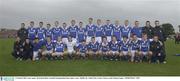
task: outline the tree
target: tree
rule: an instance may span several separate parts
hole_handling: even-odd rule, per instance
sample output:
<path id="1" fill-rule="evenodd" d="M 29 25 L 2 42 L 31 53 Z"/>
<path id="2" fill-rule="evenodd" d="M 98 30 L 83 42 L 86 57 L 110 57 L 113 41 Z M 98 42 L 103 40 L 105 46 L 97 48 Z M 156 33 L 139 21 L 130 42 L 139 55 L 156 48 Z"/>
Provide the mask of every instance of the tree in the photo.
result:
<path id="1" fill-rule="evenodd" d="M 175 32 L 175 31 L 172 25 L 173 24 L 167 23 L 163 24 L 162 23 L 162 27 L 164 31 L 166 36 L 168 36 L 176 33 Z"/>

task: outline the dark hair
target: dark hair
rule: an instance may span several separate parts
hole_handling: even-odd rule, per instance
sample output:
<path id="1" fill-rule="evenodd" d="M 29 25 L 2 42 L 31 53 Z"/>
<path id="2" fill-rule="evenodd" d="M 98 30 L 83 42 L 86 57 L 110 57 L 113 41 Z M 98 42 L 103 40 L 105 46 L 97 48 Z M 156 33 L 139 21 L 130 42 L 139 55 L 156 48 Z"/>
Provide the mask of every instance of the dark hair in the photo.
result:
<path id="1" fill-rule="evenodd" d="M 34 23 L 34 21 L 30 21 L 30 23 Z"/>
<path id="2" fill-rule="evenodd" d="M 159 22 L 157 19 L 155 22 Z"/>
<path id="3" fill-rule="evenodd" d="M 92 20 L 94 19 L 90 17 L 89 19 Z"/>
<path id="4" fill-rule="evenodd" d="M 38 22 L 41 23 L 43 24 L 43 22 Z"/>

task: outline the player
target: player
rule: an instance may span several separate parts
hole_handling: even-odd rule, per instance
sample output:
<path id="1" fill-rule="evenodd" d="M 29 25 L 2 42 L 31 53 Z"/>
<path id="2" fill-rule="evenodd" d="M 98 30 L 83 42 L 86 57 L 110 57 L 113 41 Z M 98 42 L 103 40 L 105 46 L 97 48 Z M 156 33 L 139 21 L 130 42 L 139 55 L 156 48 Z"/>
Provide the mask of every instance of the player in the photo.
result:
<path id="1" fill-rule="evenodd" d="M 83 41 L 77 46 L 77 50 L 78 49 L 76 54 L 76 58 L 81 58 L 86 59 L 87 55 L 88 46 L 87 45 L 85 40 L 81 40 Z"/>
<path id="2" fill-rule="evenodd" d="M 63 60 L 64 58 L 64 56 L 65 52 L 64 52 L 67 47 L 66 44 L 63 43 L 61 37 L 58 37 L 58 40 L 56 44 L 55 43 L 54 53 L 52 55 L 53 59 Z"/>
<path id="3" fill-rule="evenodd" d="M 52 39 L 53 35 L 53 32 L 51 28 L 51 24 L 47 24 L 47 27 L 45 32 L 45 36 L 46 38 L 49 37 Z"/>
<path id="4" fill-rule="evenodd" d="M 97 21 L 97 25 L 95 27 L 95 32 L 96 42 L 101 43 L 102 41 L 102 37 L 104 34 L 104 29 L 102 25 L 101 24 L 101 20 L 99 18 Z"/>
<path id="5" fill-rule="evenodd" d="M 39 42 L 43 44 L 45 41 L 45 28 L 43 28 L 43 22 L 39 22 L 39 27 L 37 29 L 37 38 L 39 38 Z"/>
<path id="6" fill-rule="evenodd" d="M 76 24 L 75 20 L 72 20 L 71 23 L 71 27 L 70 25 L 68 29 L 69 33 L 70 37 L 71 36 L 73 41 L 77 42 L 77 32 L 78 26 L 74 24 Z"/>
<path id="7" fill-rule="evenodd" d="M 106 25 L 104 25 L 104 28 L 105 36 L 107 36 L 107 41 L 110 42 L 111 40 L 112 32 L 113 26 L 114 25 L 110 24 L 110 20 L 106 20 Z"/>
<path id="8" fill-rule="evenodd" d="M 118 20 L 116 20 L 115 23 L 115 25 L 113 25 L 113 35 L 116 36 L 117 40 L 120 41 L 121 41 L 121 27 Z"/>
<path id="9" fill-rule="evenodd" d="M 57 21 L 55 21 L 55 26 L 52 30 L 53 34 L 52 40 L 54 45 L 57 41 L 58 37 L 62 36 L 61 35 L 61 28 L 59 26 L 59 22 Z"/>
<path id="10" fill-rule="evenodd" d="M 128 60 L 128 62 L 130 57 L 129 48 L 129 44 L 128 37 L 127 36 L 123 36 L 123 40 L 119 42 L 120 48 L 121 51 L 120 56 L 122 60 Z"/>
<path id="11" fill-rule="evenodd" d="M 30 25 L 28 28 L 28 37 L 31 43 L 32 43 L 35 38 L 36 38 L 36 34 L 37 32 L 35 27 L 34 26 L 34 21 L 32 21 L 31 20 Z"/>
<path id="12" fill-rule="evenodd" d="M 121 37 L 126 37 L 130 38 L 131 30 L 131 26 L 130 28 L 129 21 L 127 20 L 125 20 L 124 25 L 121 29 Z"/>
<path id="13" fill-rule="evenodd" d="M 42 43 L 40 43 L 38 38 L 35 38 L 34 42 L 33 43 L 33 55 L 32 59 L 33 61 L 40 60 L 40 56 L 42 52 Z"/>
<path id="14" fill-rule="evenodd" d="M 80 43 L 84 40 L 86 40 L 86 30 L 87 29 L 83 28 L 83 22 L 79 22 L 79 26 L 77 32 L 77 37 L 78 43 Z"/>
<path id="15" fill-rule="evenodd" d="M 109 51 L 110 49 L 109 44 L 107 40 L 107 38 L 108 37 L 104 36 L 102 38 L 102 43 L 100 45 L 100 54 L 103 60 L 108 60 Z"/>
<path id="16" fill-rule="evenodd" d="M 69 59 L 73 59 L 73 58 L 76 52 L 75 50 L 76 44 L 75 40 L 74 42 L 71 36 L 68 37 L 67 50 L 68 57 Z"/>
<path id="17" fill-rule="evenodd" d="M 139 27 L 139 21 L 135 21 L 135 25 L 132 29 L 131 31 L 131 35 L 135 34 L 138 38 L 138 40 L 141 40 L 142 36 L 142 27 Z"/>
<path id="18" fill-rule="evenodd" d="M 93 23 L 93 18 L 89 18 L 89 23 L 90 24 L 86 25 L 86 34 L 87 32 L 86 36 L 87 34 L 86 43 L 89 43 L 91 41 L 91 37 L 95 36 L 95 25 Z"/>
<path id="19" fill-rule="evenodd" d="M 109 56 L 109 60 L 116 60 L 117 62 L 119 55 L 119 47 L 118 42 L 116 38 L 116 36 L 112 36 L 112 41 L 110 41 L 109 46 L 110 49 L 109 54 L 108 58 Z"/>
<path id="20" fill-rule="evenodd" d="M 68 30 L 67 25 L 66 23 L 63 23 L 61 30 L 61 32 L 62 42 L 66 44 L 68 43 L 68 38 L 69 34 Z"/>
<path id="21" fill-rule="evenodd" d="M 53 44 L 51 40 L 51 37 L 47 37 L 46 39 L 48 40 L 45 42 L 45 49 L 42 53 L 42 57 L 46 57 L 49 61 L 51 59 L 53 51 Z"/>
<path id="22" fill-rule="evenodd" d="M 137 58 L 136 59 L 134 58 L 139 56 L 140 43 L 140 39 L 139 41 L 138 38 L 136 34 L 133 34 L 132 36 L 132 40 L 130 42 L 130 52 L 131 58 L 131 62 L 134 62 Z"/>
<path id="23" fill-rule="evenodd" d="M 99 43 L 95 41 L 95 37 L 92 37 L 91 40 L 91 42 L 89 42 L 88 47 L 88 54 L 91 59 L 92 56 L 93 59 L 97 59 L 99 56 Z"/>
<path id="24" fill-rule="evenodd" d="M 143 34 L 142 37 L 143 35 L 140 45 L 140 53 L 141 57 L 140 58 L 140 62 L 141 62 L 145 59 L 150 60 L 151 53 L 149 52 L 150 40 L 147 39 L 147 34 Z"/>

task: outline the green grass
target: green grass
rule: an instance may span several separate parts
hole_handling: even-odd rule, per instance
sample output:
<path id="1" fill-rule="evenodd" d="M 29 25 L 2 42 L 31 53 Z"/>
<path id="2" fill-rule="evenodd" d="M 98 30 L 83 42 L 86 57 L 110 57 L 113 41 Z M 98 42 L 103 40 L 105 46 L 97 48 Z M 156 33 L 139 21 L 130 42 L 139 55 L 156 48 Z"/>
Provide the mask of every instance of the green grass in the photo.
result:
<path id="1" fill-rule="evenodd" d="M 85 60 L 87 61 L 81 60 L 77 60 L 69 61 L 71 60 L 57 61 L 41 61 L 33 62 L 29 60 L 27 61 L 16 61 L 11 55 L 11 53 L 13 45 L 13 40 L 11 39 L 0 39 L 0 75 L 11 75 L 16 76 L 14 75 L 23 76 L 23 75 L 30 76 L 38 75 L 41 76 L 70 76 L 68 75 L 75 76 L 88 76 L 86 75 L 93 76 L 127 76 L 131 75 L 136 76 L 157 76 L 155 75 L 162 76 L 179 76 L 180 74 L 180 57 L 174 56 L 174 54 L 179 53 L 180 53 L 180 45 L 176 45 L 175 46 L 174 41 L 170 41 L 170 40 L 166 42 L 167 62 L 167 64 L 147 64 L 149 63 L 134 64 L 126 62 L 114 61 L 105 61 Z"/>

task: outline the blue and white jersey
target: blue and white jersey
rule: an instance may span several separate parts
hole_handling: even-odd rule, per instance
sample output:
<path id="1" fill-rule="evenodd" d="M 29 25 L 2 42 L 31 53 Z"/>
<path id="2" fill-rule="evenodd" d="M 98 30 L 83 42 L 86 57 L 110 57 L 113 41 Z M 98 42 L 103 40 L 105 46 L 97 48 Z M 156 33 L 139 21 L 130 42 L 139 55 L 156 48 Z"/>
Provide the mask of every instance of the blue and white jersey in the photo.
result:
<path id="1" fill-rule="evenodd" d="M 39 42 L 37 43 L 33 42 L 35 43 L 32 43 L 33 47 L 33 51 L 39 51 L 37 50 L 41 49 L 42 45 L 43 44 Z"/>
<path id="2" fill-rule="evenodd" d="M 37 29 L 37 36 L 40 40 L 45 38 L 45 28 L 39 27 Z"/>
<path id="3" fill-rule="evenodd" d="M 107 41 L 106 43 L 102 42 L 100 46 L 100 50 L 103 52 L 105 52 L 109 51 L 109 43 Z"/>
<path id="4" fill-rule="evenodd" d="M 51 42 L 46 42 L 45 45 L 47 51 L 53 50 L 53 43 Z"/>
<path id="5" fill-rule="evenodd" d="M 95 36 L 98 37 L 102 37 L 104 34 L 104 29 L 102 25 L 98 26 L 97 24 L 95 27 Z"/>
<path id="6" fill-rule="evenodd" d="M 131 31 L 131 33 L 137 35 L 138 38 L 141 38 L 142 36 L 142 28 L 140 27 L 133 27 Z"/>
<path id="7" fill-rule="evenodd" d="M 88 48 L 93 51 L 95 52 L 99 50 L 99 43 L 98 42 L 92 43 L 94 42 L 90 42 L 88 45 Z"/>
<path id="8" fill-rule="evenodd" d="M 115 42 L 111 41 L 109 43 L 109 47 L 111 51 L 119 51 L 119 48 L 118 41 Z"/>
<path id="9" fill-rule="evenodd" d="M 133 29 L 129 26 L 124 26 L 122 27 L 121 28 L 121 37 L 125 36 L 129 38 L 131 34 L 131 29 Z"/>
<path id="10" fill-rule="evenodd" d="M 113 26 L 114 25 L 110 24 L 108 25 L 104 25 L 104 28 L 105 36 L 112 36 Z"/>
<path id="11" fill-rule="evenodd" d="M 66 44 L 65 44 L 61 42 L 57 42 L 55 45 L 55 52 L 64 52 L 65 48 L 67 47 Z"/>
<path id="12" fill-rule="evenodd" d="M 37 34 L 36 28 L 32 27 L 28 27 L 28 37 L 30 40 L 34 40 L 36 37 L 36 32 Z"/>
<path id="13" fill-rule="evenodd" d="M 64 38 L 68 38 L 69 34 L 69 32 L 67 28 L 61 28 L 61 37 Z"/>
<path id="14" fill-rule="evenodd" d="M 87 36 L 91 37 L 95 36 L 95 25 L 93 24 L 90 24 L 86 25 L 86 28 Z"/>
<path id="15" fill-rule="evenodd" d="M 147 52 L 149 51 L 150 41 L 148 40 L 141 40 L 140 45 L 140 51 Z"/>
<path id="16" fill-rule="evenodd" d="M 86 29 L 84 28 L 78 28 L 77 33 L 77 38 L 78 42 L 81 42 L 86 39 Z"/>
<path id="17" fill-rule="evenodd" d="M 53 40 L 56 40 L 57 42 L 58 37 L 61 36 L 61 28 L 60 27 L 56 27 L 52 29 L 53 35 Z"/>
<path id="18" fill-rule="evenodd" d="M 53 33 L 52 29 L 46 29 L 45 34 L 46 37 L 50 37 L 52 40 L 53 34 Z"/>
<path id="19" fill-rule="evenodd" d="M 87 45 L 80 44 L 76 47 L 79 49 L 80 53 L 86 53 L 87 49 L 88 49 Z"/>
<path id="20" fill-rule="evenodd" d="M 130 41 L 130 50 L 139 50 L 140 48 L 140 40 L 135 40 L 137 41 Z"/>
<path id="21" fill-rule="evenodd" d="M 121 26 L 117 25 L 119 26 L 114 25 L 113 30 L 113 35 L 116 36 L 117 40 L 120 41 L 121 39 Z"/>
<path id="22" fill-rule="evenodd" d="M 120 48 L 120 50 L 123 51 L 129 51 L 129 41 L 121 41 L 119 42 Z"/>
<path id="23" fill-rule="evenodd" d="M 72 26 L 69 26 L 68 31 L 69 31 L 69 35 L 73 38 L 78 38 L 76 37 L 77 35 L 78 26 L 76 25 Z"/>

